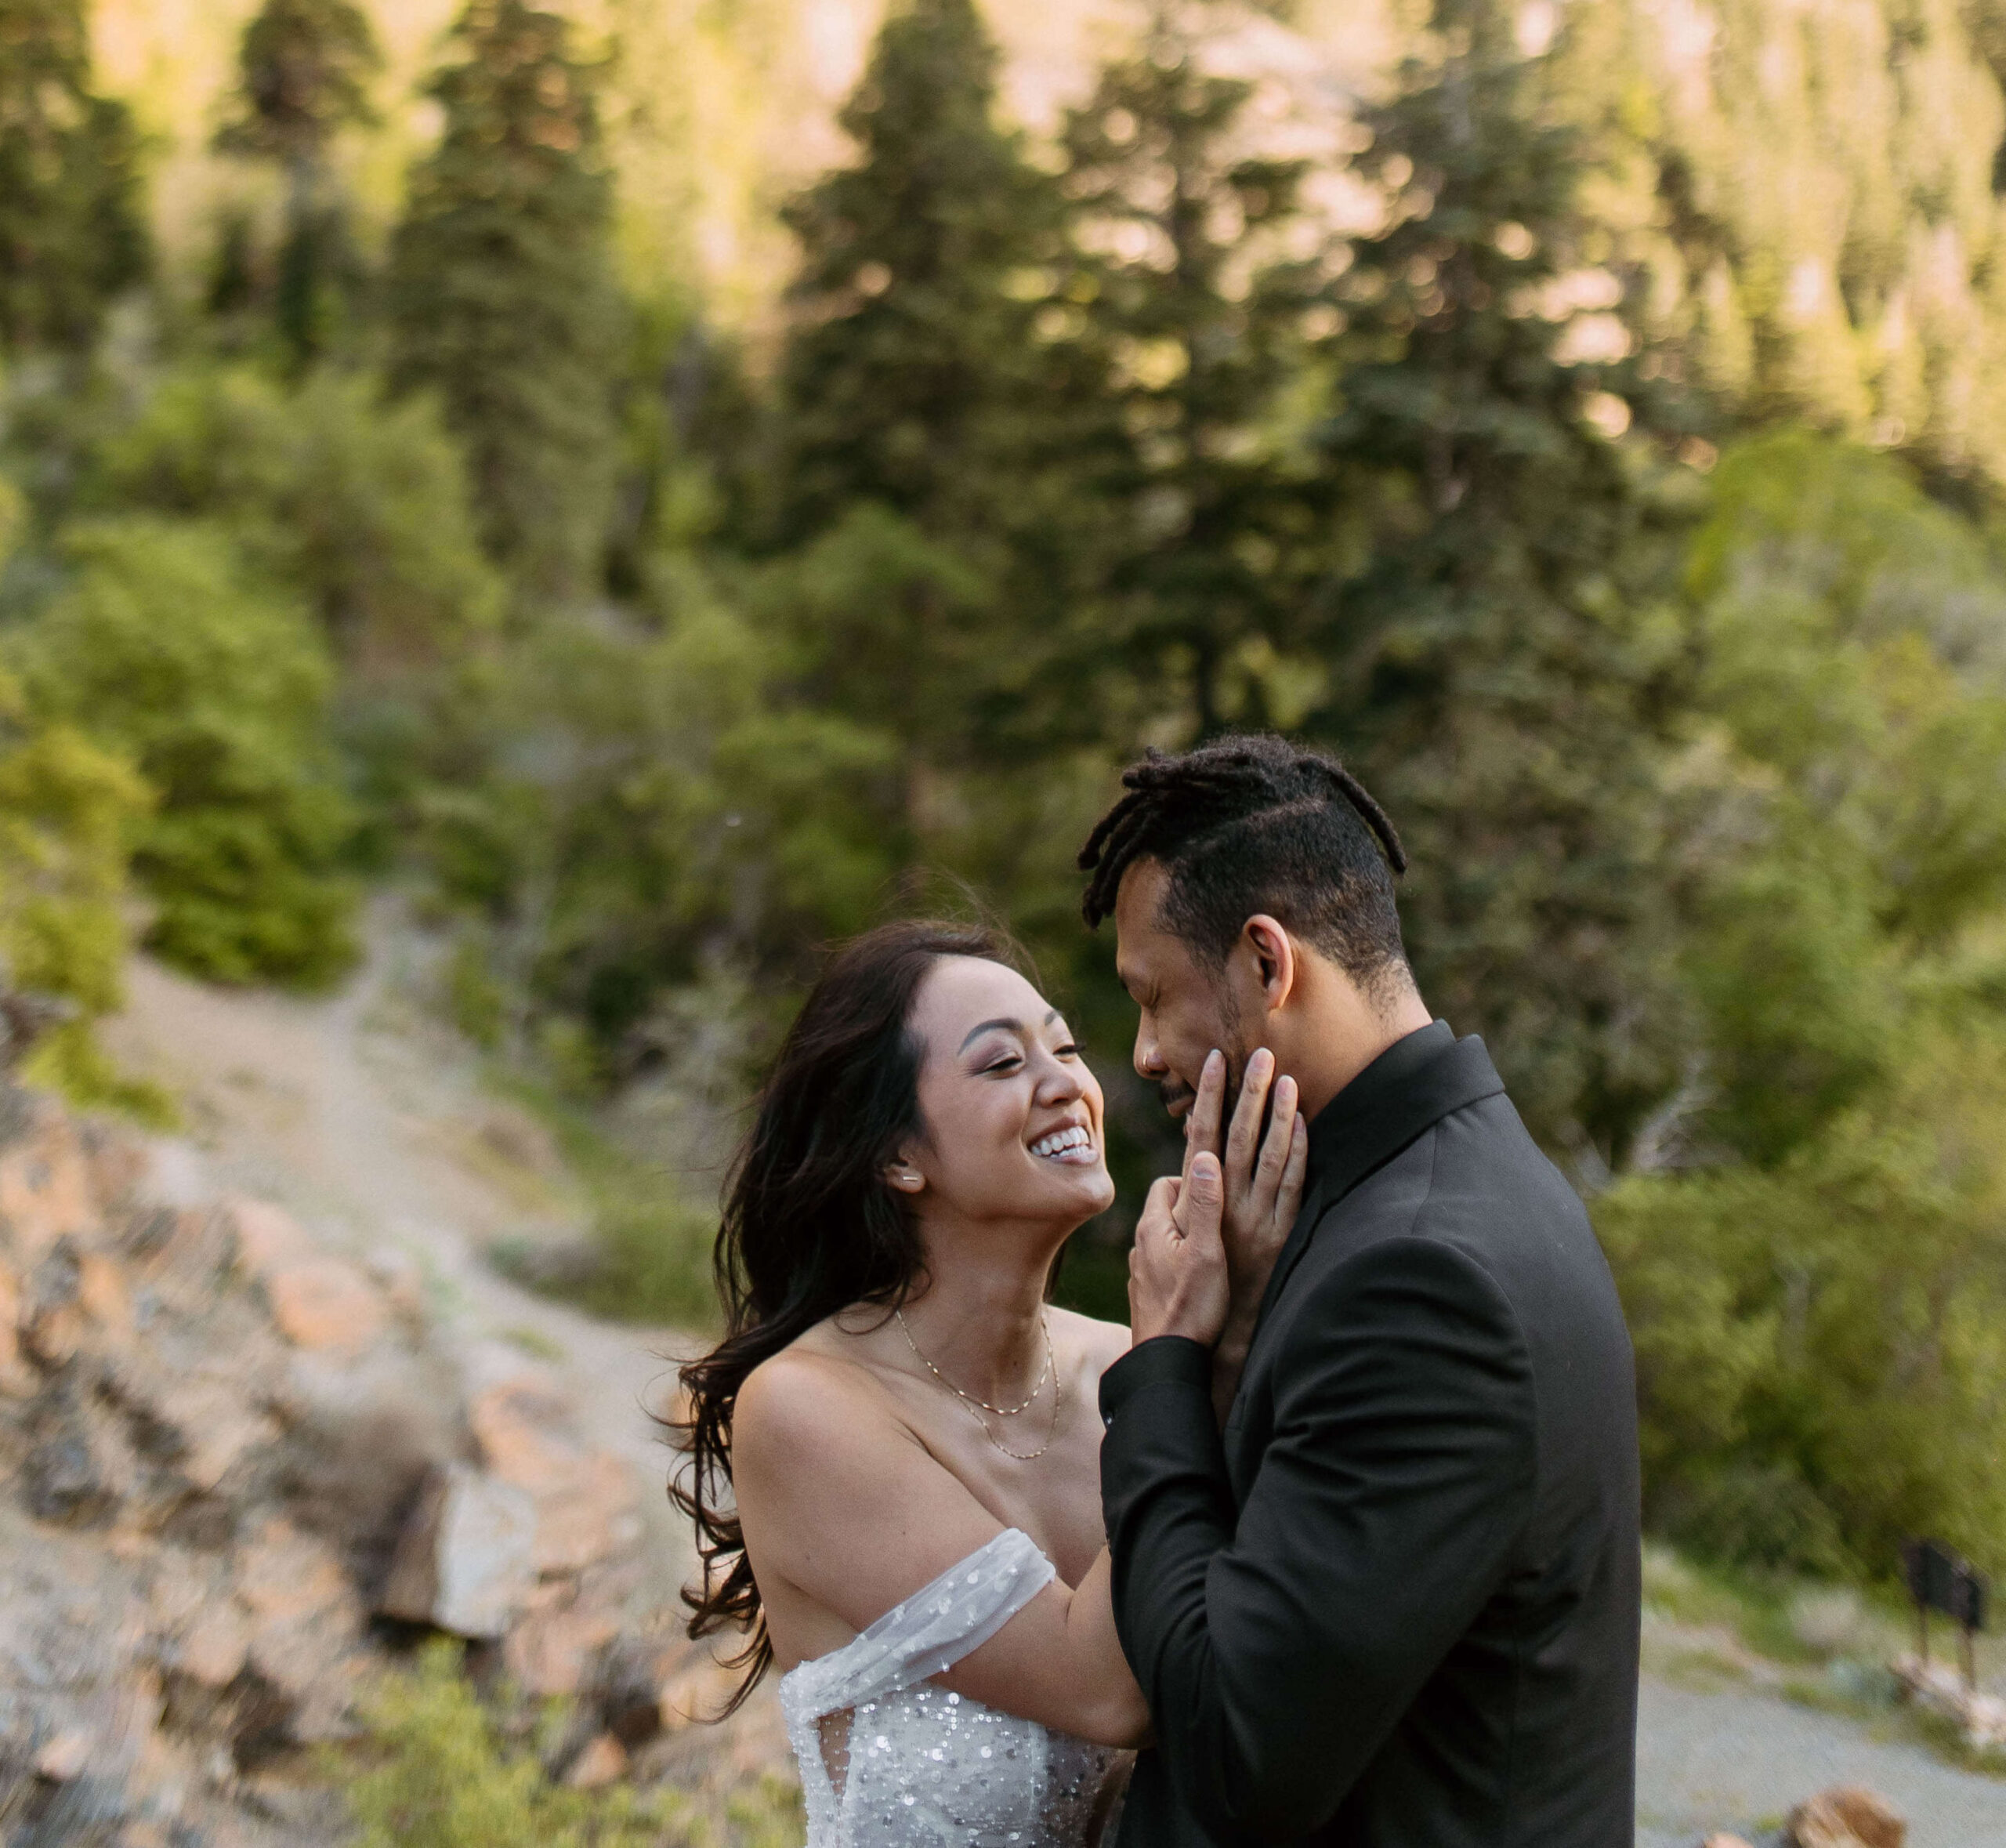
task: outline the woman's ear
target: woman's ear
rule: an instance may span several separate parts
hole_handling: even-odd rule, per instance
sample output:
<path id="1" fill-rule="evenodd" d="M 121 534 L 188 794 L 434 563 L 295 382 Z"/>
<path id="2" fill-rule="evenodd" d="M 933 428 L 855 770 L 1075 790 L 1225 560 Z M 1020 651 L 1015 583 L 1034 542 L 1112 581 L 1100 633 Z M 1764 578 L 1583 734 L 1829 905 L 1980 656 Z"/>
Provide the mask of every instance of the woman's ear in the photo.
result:
<path id="1" fill-rule="evenodd" d="M 888 1182 L 896 1190 L 909 1194 L 916 1194 L 923 1189 L 925 1183 L 924 1176 L 910 1161 L 902 1156 L 889 1165 L 885 1172 Z"/>

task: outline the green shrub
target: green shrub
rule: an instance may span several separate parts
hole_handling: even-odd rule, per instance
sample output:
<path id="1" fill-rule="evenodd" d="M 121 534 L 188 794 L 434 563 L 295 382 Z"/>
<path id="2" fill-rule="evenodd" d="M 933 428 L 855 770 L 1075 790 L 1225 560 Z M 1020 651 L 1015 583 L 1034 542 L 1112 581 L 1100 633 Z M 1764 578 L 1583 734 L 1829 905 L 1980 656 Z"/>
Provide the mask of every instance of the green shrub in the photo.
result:
<path id="1" fill-rule="evenodd" d="M 2006 1560 L 2006 1030 L 1984 1020 L 1919 1031 L 1900 1050 L 1896 1077 L 1873 1106 L 1848 1111 L 1772 1170 L 1742 1167 L 1627 1179 L 1595 1203 L 1595 1218 L 1624 1297 L 1636 1346 L 1649 1513 L 1697 1552 L 1769 1566 L 1892 1573 L 1904 1535 L 1932 1534 L 1997 1571 Z"/>
<path id="2" fill-rule="evenodd" d="M 137 419 L 99 451 L 92 492 L 110 507 L 212 520 L 224 526 L 255 567 L 306 600 L 344 663 L 373 680 L 453 652 L 499 620 L 500 582 L 478 546 L 458 455 L 426 400 L 385 403 L 368 375 L 322 370 L 292 391 L 255 368 L 194 365 L 170 373 Z"/>
<path id="3" fill-rule="evenodd" d="M 458 1646 L 442 1640 L 427 1647 L 411 1672 L 386 1679 L 364 1713 L 368 1736 L 360 1769 L 345 1777 L 346 1793 L 359 1828 L 358 1848 L 708 1848 L 709 1833 L 685 1799 L 669 1792 L 645 1798 L 624 1785 L 600 1793 L 574 1791 L 550 1782 L 534 1753 L 505 1745 L 460 1668 Z"/>
<path id="4" fill-rule="evenodd" d="M 133 866 L 157 906 L 147 940 L 165 956 L 200 975 L 229 982 L 270 978 L 311 984 L 337 975 L 350 961 L 353 894 L 341 858 L 353 823 L 325 734 L 331 670 L 324 644 L 299 603 L 251 573 L 224 533 L 208 526 L 138 516 L 78 527 L 67 538 L 74 574 L 68 585 L 12 637 L 12 653 L 37 712 L 49 722 L 71 725 L 133 764 L 158 799 L 138 835 Z"/>

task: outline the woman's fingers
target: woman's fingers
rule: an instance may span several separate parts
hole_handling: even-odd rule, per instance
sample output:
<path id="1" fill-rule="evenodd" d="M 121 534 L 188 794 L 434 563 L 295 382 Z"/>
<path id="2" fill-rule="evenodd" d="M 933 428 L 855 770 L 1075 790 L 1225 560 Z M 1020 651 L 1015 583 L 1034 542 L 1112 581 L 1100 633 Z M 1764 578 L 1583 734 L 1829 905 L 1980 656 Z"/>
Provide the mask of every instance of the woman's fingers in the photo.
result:
<path id="1" fill-rule="evenodd" d="M 1188 1179 L 1194 1158 L 1200 1153 L 1220 1154 L 1220 1131 L 1226 1077 L 1226 1063 L 1224 1055 L 1216 1049 L 1208 1053 L 1202 1070 L 1200 1084 L 1187 1118 L 1182 1176 Z"/>
<path id="2" fill-rule="evenodd" d="M 1288 1157 L 1297 1111 L 1298 1088 L 1294 1079 L 1284 1074 L 1275 1085 L 1273 1106 L 1253 1181 L 1255 1209 L 1264 1215 L 1274 1212 Z"/>
<path id="3" fill-rule="evenodd" d="M 1275 1056 L 1269 1049 L 1259 1046 L 1248 1057 L 1230 1128 L 1226 1154 L 1226 1171 L 1237 1191 L 1252 1181 L 1261 1121 L 1276 1069 Z"/>
<path id="4" fill-rule="evenodd" d="M 1308 1143 L 1306 1121 L 1299 1113 L 1294 1115 L 1288 1150 L 1276 1203 L 1276 1223 L 1291 1227 L 1299 1210 L 1306 1175 Z"/>

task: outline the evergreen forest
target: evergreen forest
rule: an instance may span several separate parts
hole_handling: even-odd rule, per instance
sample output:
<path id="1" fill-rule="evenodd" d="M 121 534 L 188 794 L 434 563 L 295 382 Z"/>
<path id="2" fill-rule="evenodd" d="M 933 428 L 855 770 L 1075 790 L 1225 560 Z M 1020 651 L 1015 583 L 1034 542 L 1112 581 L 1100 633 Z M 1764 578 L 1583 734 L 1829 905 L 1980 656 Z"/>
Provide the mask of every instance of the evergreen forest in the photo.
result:
<path id="1" fill-rule="evenodd" d="M 1234 727 L 1278 730 L 1341 755 L 1389 809 L 1413 856 L 1403 905 L 1422 992 L 1459 1031 L 1484 1035 L 1531 1129 L 1588 1200 L 1631 1317 L 1654 1529 L 1738 1564 L 1879 1578 L 1921 1531 L 2006 1571 L 2006 14 L 2002 0 L 1421 0 L 1405 9 L 1154 0 L 1119 18 L 1037 120 L 1012 113 L 1008 4 L 893 0 L 807 170 L 716 135 L 693 100 L 722 68 L 715 34 L 801 29 L 813 4 L 677 31 L 645 9 L 464 0 L 406 85 L 411 34 L 361 0 L 246 0 L 220 89 L 172 107 L 109 70 L 142 6 L 0 0 L 0 944 L 14 982 L 70 1003 L 35 1075 L 100 1107 L 157 1111 L 93 1036 L 137 947 L 209 981 L 325 987 L 354 964 L 371 893 L 395 891 L 447 944 L 440 1001 L 508 1081 L 617 1133 L 652 1096 L 742 1100 L 824 944 L 889 914 L 983 906 L 1022 935 L 1106 1083 L 1124 1202 L 1175 1154 L 1154 1097 L 1127 1074 L 1132 1009 L 1079 915 L 1074 854 L 1133 756 Z M 709 1201 L 639 1141 L 646 1186 L 609 1205 L 599 1301 L 687 1317 L 701 1292 Z M 1121 1208 L 1076 1240 L 1061 1290 L 1119 1313 Z"/>

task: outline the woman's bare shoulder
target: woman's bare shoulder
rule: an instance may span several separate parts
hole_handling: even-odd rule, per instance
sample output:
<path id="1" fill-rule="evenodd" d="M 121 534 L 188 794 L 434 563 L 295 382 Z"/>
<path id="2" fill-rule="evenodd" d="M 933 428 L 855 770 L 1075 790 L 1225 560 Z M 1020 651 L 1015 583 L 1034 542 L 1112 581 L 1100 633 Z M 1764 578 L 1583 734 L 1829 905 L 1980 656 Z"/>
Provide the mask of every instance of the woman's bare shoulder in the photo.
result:
<path id="1" fill-rule="evenodd" d="M 732 1416 L 734 1462 L 780 1460 L 805 1448 L 820 1454 L 832 1438 L 853 1438 L 881 1425 L 888 1431 L 898 1422 L 895 1404 L 876 1373 L 832 1319 L 811 1328 L 755 1368 L 740 1386 Z"/>
<path id="2" fill-rule="evenodd" d="M 1131 1332 L 1127 1324 L 1098 1320 L 1076 1312 L 1054 1306 L 1049 1313 L 1055 1346 L 1062 1352 L 1074 1355 L 1097 1376 L 1128 1352 L 1132 1344 Z"/>

